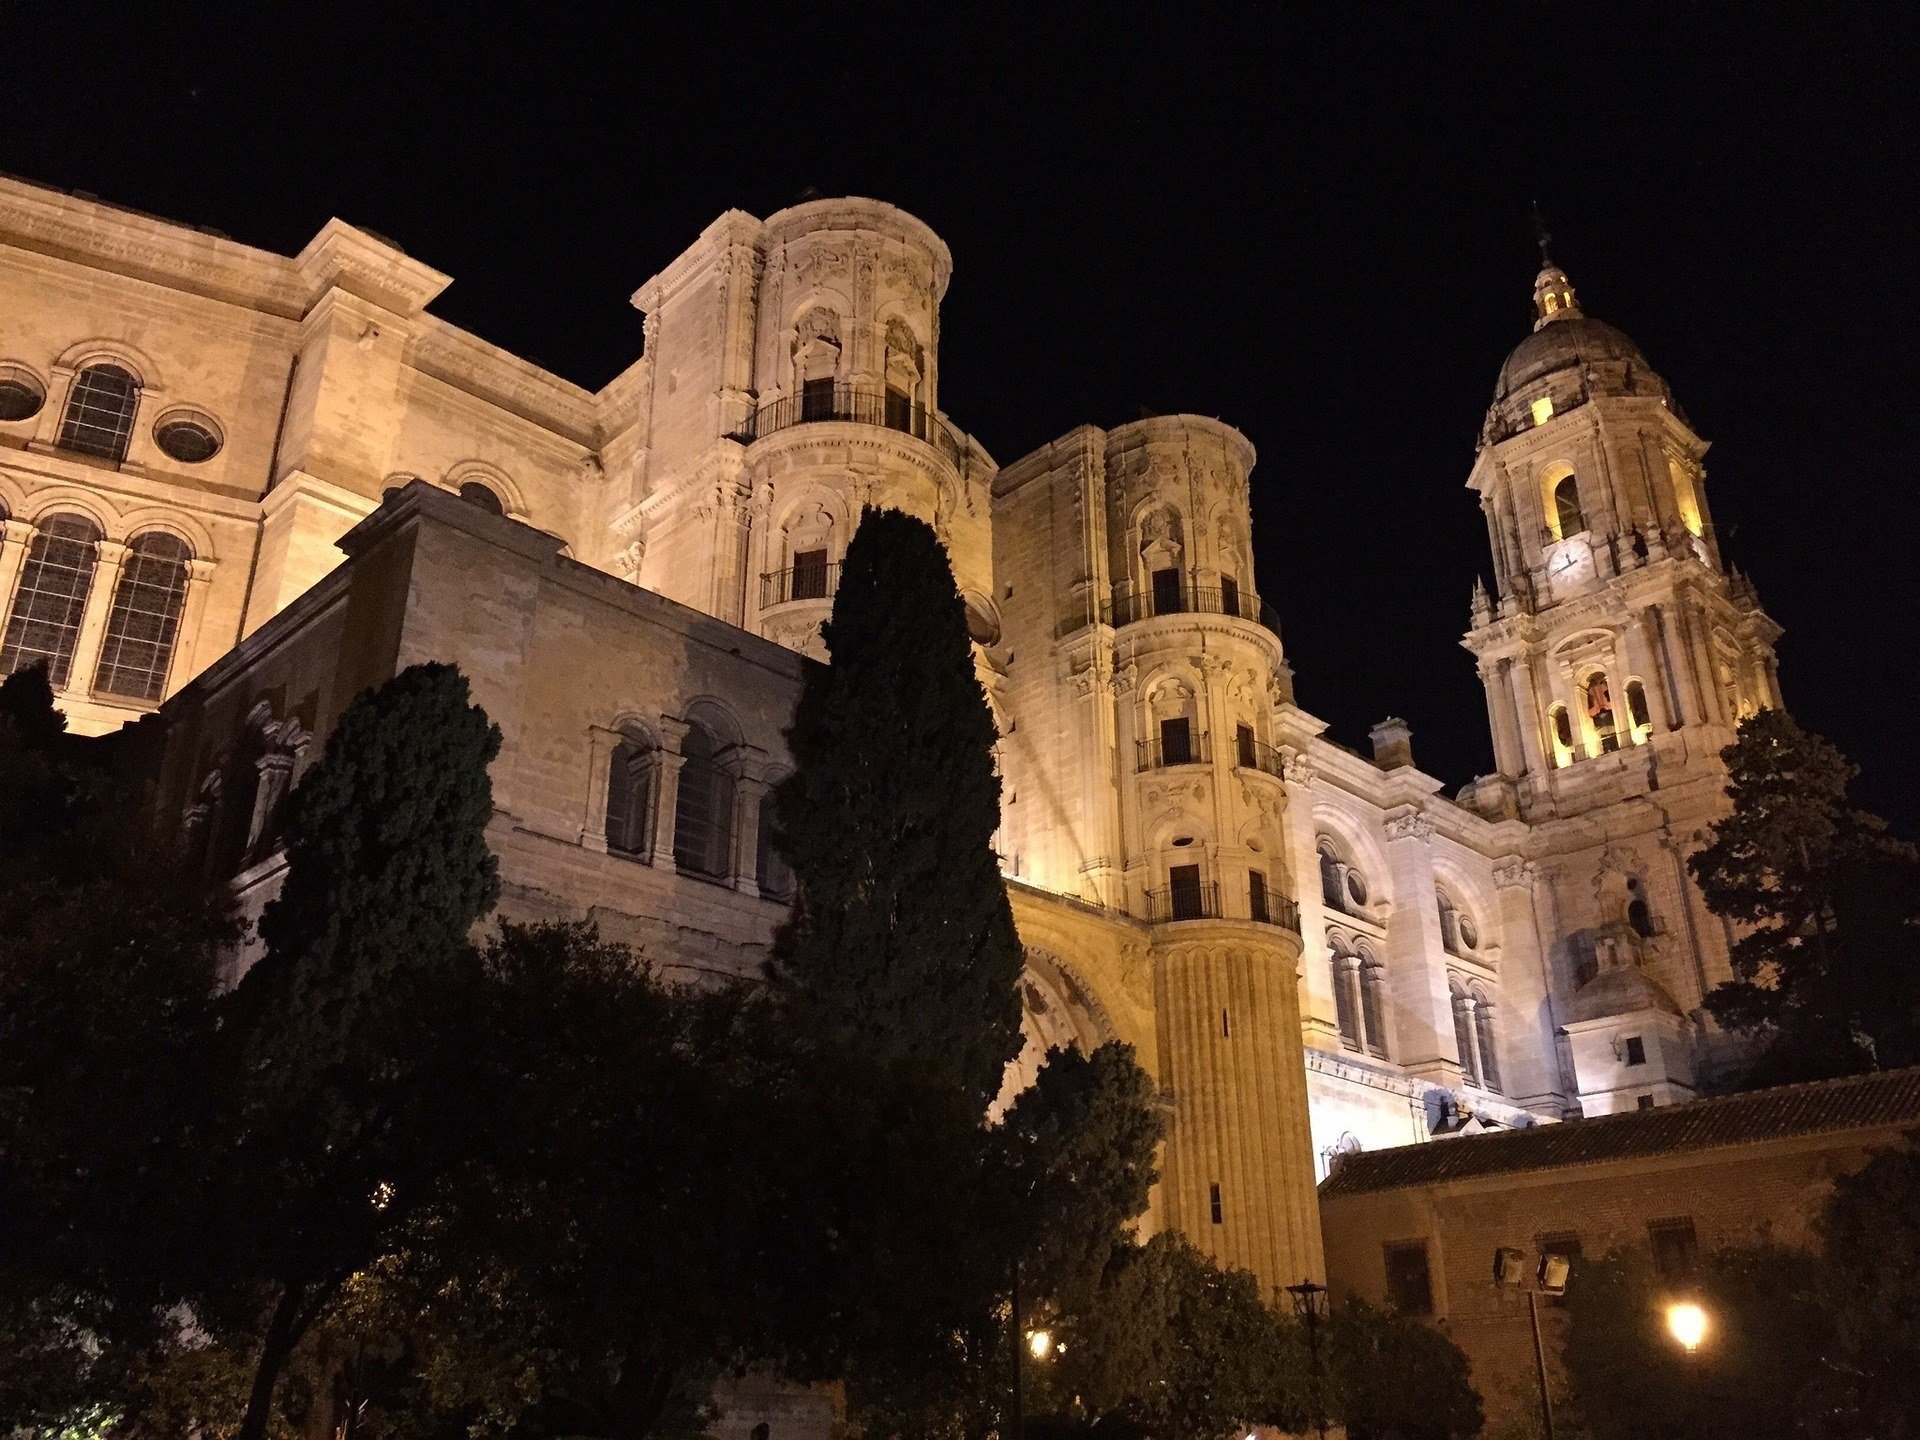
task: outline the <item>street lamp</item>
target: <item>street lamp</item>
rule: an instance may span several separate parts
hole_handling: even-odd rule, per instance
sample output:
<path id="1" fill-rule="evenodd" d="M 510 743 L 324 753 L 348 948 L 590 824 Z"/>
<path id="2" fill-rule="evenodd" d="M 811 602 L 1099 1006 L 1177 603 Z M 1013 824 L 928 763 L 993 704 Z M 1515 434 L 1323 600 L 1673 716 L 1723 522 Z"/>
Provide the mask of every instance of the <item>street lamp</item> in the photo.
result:
<path id="1" fill-rule="evenodd" d="M 1690 1301 L 1670 1304 L 1666 1311 L 1667 1329 L 1690 1358 L 1705 1339 L 1709 1326 L 1709 1319 L 1705 1310 L 1698 1304 Z"/>
<path id="2" fill-rule="evenodd" d="M 1035 1329 L 1027 1333 L 1027 1347 L 1033 1359 L 1043 1361 L 1054 1351 L 1054 1340 L 1051 1332 L 1045 1329 Z"/>
<path id="3" fill-rule="evenodd" d="M 1325 1440 L 1327 1425 L 1322 1395 L 1322 1372 L 1318 1328 L 1320 1320 L 1327 1314 L 1328 1289 L 1308 1278 L 1296 1285 L 1285 1287 L 1293 1302 L 1294 1314 L 1304 1322 L 1309 1346 L 1312 1371 L 1312 1407 L 1316 1433 Z"/>
<path id="4" fill-rule="evenodd" d="M 1526 1295 L 1536 1366 L 1543 1432 L 1547 1440 L 1555 1440 L 1555 1423 L 1538 1310 L 1538 1297 L 1542 1294 L 1555 1297 L 1565 1294 L 1571 1264 L 1564 1254 L 1543 1253 L 1535 1274 L 1533 1287 L 1525 1285 L 1525 1256 L 1521 1250 L 1500 1246 L 1494 1255 L 1493 1276 L 1495 1286 L 1523 1288 Z"/>

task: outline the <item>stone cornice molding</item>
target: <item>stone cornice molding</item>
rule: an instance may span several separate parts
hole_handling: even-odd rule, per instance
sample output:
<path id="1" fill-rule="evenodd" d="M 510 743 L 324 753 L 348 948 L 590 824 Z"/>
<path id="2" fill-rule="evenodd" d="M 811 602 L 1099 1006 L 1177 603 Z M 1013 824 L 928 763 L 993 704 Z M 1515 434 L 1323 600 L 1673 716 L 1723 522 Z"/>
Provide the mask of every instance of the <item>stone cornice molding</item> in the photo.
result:
<path id="1" fill-rule="evenodd" d="M 650 314 L 658 310 L 672 293 L 697 275 L 701 268 L 713 258 L 714 253 L 735 244 L 760 245 L 764 234 L 763 223 L 744 211 L 731 208 L 711 222 L 689 246 L 663 269 L 637 288 L 629 299 L 635 307 Z"/>
<path id="2" fill-rule="evenodd" d="M 407 359 L 418 371 L 556 433 L 575 445 L 590 447 L 599 443 L 599 406 L 594 394 L 434 316 L 422 316 L 407 348 Z"/>
<path id="3" fill-rule="evenodd" d="M 341 289 L 402 316 L 415 316 L 451 283 L 451 277 L 409 257 L 396 246 L 337 218 L 330 219 L 293 260 L 304 283 L 308 308 L 330 289 Z"/>

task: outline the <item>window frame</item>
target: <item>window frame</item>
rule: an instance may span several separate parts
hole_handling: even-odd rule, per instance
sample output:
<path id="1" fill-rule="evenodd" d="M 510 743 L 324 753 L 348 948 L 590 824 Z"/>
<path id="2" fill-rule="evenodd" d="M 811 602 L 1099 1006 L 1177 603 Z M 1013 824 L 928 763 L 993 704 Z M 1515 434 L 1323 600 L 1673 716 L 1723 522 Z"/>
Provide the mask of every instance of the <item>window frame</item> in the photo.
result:
<path id="1" fill-rule="evenodd" d="M 117 466 L 126 462 L 144 386 L 132 368 L 114 359 L 100 358 L 76 370 L 68 388 L 54 446 L 63 453 L 82 456 Z M 110 374 L 125 382 L 117 408 L 110 410 L 96 402 L 94 378 Z M 112 423 L 104 423 L 100 416 L 113 415 Z"/>
<path id="2" fill-rule="evenodd" d="M 192 544 L 167 530 L 146 530 L 130 540 L 111 596 L 91 691 L 123 700 L 151 703 L 163 699 L 178 654 L 195 553 Z M 160 591 L 166 609 L 135 609 L 144 592 Z M 129 662 L 127 653 L 140 647 L 150 647 L 146 665 Z M 142 618 L 153 622 L 154 636 L 130 633 Z M 172 556 L 155 556 L 147 553 L 155 544 L 178 548 Z M 144 683 L 134 687 L 125 682 L 144 674 Z M 158 583 L 157 573 L 171 571 L 165 584 Z"/>

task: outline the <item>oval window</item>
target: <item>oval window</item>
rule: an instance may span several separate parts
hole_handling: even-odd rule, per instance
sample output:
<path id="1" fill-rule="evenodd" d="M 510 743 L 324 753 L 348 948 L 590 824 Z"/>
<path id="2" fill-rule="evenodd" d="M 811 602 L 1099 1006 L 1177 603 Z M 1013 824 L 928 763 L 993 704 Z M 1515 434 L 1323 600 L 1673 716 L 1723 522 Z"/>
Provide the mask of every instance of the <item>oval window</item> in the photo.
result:
<path id="1" fill-rule="evenodd" d="M 1478 949 L 1479 937 L 1477 928 L 1472 919 L 1463 913 L 1457 913 L 1456 921 L 1459 938 L 1464 948 L 1468 950 Z"/>
<path id="2" fill-rule="evenodd" d="M 1347 874 L 1347 890 L 1353 904 L 1364 906 L 1368 900 L 1368 891 L 1365 881 L 1357 871 L 1350 869 Z"/>
<path id="3" fill-rule="evenodd" d="M 221 449 L 221 441 L 211 428 L 199 421 L 187 419 L 175 419 L 163 422 L 156 432 L 156 440 L 162 451 L 171 458 L 184 464 L 198 464 L 211 458 Z"/>
<path id="4" fill-rule="evenodd" d="M 44 402 L 44 393 L 28 378 L 15 374 L 0 374 L 0 423 L 24 420 L 36 415 Z"/>

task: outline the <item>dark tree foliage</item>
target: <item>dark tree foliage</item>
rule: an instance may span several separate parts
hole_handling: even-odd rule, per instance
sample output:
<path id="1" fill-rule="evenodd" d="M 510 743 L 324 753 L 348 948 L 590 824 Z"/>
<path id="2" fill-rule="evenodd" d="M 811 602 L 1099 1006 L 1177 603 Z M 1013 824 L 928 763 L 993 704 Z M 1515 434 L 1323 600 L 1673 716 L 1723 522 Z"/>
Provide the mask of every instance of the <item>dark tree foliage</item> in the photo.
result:
<path id="1" fill-rule="evenodd" d="M 1145 1244 L 1117 1248 L 1097 1287 L 1052 1322 L 1062 1347 L 1050 1360 L 1027 1366 L 1037 1404 L 1098 1434 L 1149 1437 L 1153 1440 L 1212 1440 L 1260 1423 L 1300 1432 L 1308 1419 L 1310 1370 L 1305 1340 L 1296 1322 L 1262 1301 L 1256 1279 L 1244 1271 L 1219 1269 L 1183 1237 L 1165 1232 Z"/>
<path id="2" fill-rule="evenodd" d="M 1336 1312 L 1327 1328 L 1325 1361 L 1334 1413 L 1344 1422 L 1350 1440 L 1466 1440 L 1483 1430 L 1484 1414 L 1481 1397 L 1472 1385 L 1466 1358 L 1444 1333 L 1420 1320 L 1353 1301 Z"/>
<path id="3" fill-rule="evenodd" d="M 1846 788 L 1857 771 L 1827 740 L 1803 730 L 1784 711 L 1764 710 L 1742 723 L 1736 742 L 1723 751 L 1733 812 L 1714 827 L 1710 843 L 1688 861 L 1708 908 L 1741 929 L 1731 954 L 1736 977 L 1706 998 L 1708 1007 L 1723 1024 L 1767 1037 L 1768 1047 L 1748 1083 L 1779 1083 L 1868 1069 L 1920 1063 L 1920 851 L 1888 834 L 1884 821 L 1849 807 Z"/>
<path id="4" fill-rule="evenodd" d="M 215 1262 L 232 1282 L 221 1315 L 263 1314 L 258 1364 L 239 1438 L 257 1440 L 266 1434 L 275 1383 L 289 1355 L 353 1274 L 386 1254 L 470 1142 L 467 1098 L 475 1041 L 469 1009 L 476 975 L 469 931 L 493 906 L 499 880 L 483 833 L 492 809 L 487 767 L 500 749 L 500 732 L 470 700 L 466 679 L 450 665 L 412 667 L 348 705 L 318 760 L 290 796 L 286 826 L 287 876 L 259 926 L 267 949 L 232 996 L 231 1019 L 238 1070 Z"/>
<path id="5" fill-rule="evenodd" d="M 1910 1146 L 1877 1155 L 1862 1171 L 1838 1179 L 1821 1226 L 1826 1281 L 1822 1291 L 1826 1353 L 1822 1379 L 1799 1408 L 1808 1419 L 1807 1433 L 1822 1437 L 1873 1436 L 1896 1440 L 1920 1435 L 1920 1152 Z"/>
<path id="6" fill-rule="evenodd" d="M 214 1067 L 216 960 L 233 931 L 221 908 L 173 870 L 170 846 L 153 842 L 146 796 L 106 764 L 110 746 L 66 734 L 43 669 L 31 669 L 0 682 L 0 1238 L 0 1413 L 24 1423 L 58 1425 L 114 1406 L 138 1381 L 142 1351 L 173 1345 L 180 1329 L 161 1312 L 180 1292 L 177 1236 L 195 1221 L 204 1190 L 198 1144 L 221 1098 Z"/>
<path id="7" fill-rule="evenodd" d="M 1136 1062 L 1131 1045 L 1108 1041 L 1089 1055 L 1075 1048 L 1051 1050 L 1031 1086 L 1014 1100 L 998 1133 L 997 1160 L 1010 1203 L 1005 1207 L 1024 1288 L 1043 1299 L 1098 1279 L 1129 1223 L 1146 1209 L 1157 1176 L 1156 1151 L 1164 1130 L 1151 1080 Z"/>
<path id="8" fill-rule="evenodd" d="M 775 948 L 774 975 L 808 1003 L 824 1030 L 885 1053 L 911 1054 L 925 1070 L 960 1084 L 984 1111 L 1020 1045 L 1017 981 L 1023 958 L 991 842 L 999 821 L 1000 784 L 994 770 L 995 727 L 974 670 L 965 614 L 943 549 L 930 526 L 898 512 L 869 510 L 849 546 L 825 637 L 832 663 L 808 674 L 789 739 L 797 769 L 777 795 L 779 826 L 797 881 L 796 907 Z"/>
<path id="9" fill-rule="evenodd" d="M 1660 1280 L 1643 1255 L 1618 1255 L 1578 1265 L 1568 1292 L 1569 1322 L 1563 1358 L 1572 1404 L 1597 1440 L 1698 1440 L 1734 1435 L 1763 1440 L 1807 1435 L 1805 1405 L 1814 1402 L 1822 1382 L 1825 1277 L 1817 1257 L 1800 1252 L 1761 1247 L 1724 1249 L 1701 1257 L 1695 1277 L 1679 1286 Z M 1700 1303 L 1712 1319 L 1702 1349 L 1690 1358 L 1667 1332 L 1666 1306 L 1679 1297 Z"/>

